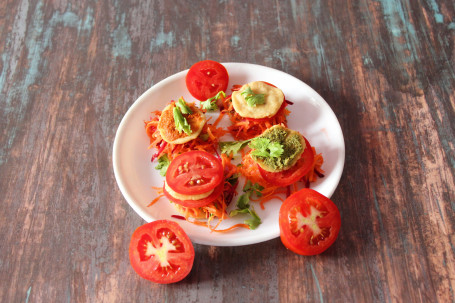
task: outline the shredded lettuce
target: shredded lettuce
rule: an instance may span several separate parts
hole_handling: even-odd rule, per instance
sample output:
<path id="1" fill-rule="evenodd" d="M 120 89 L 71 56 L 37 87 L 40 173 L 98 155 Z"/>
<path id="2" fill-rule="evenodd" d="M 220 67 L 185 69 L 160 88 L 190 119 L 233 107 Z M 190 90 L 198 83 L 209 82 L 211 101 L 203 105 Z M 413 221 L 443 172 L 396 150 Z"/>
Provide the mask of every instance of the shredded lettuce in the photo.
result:
<path id="1" fill-rule="evenodd" d="M 182 113 L 179 107 L 177 105 L 173 110 L 173 115 L 176 129 L 180 132 L 184 131 L 188 135 L 192 133 L 192 132 L 191 128 L 186 119 L 182 114 Z"/>
<path id="2" fill-rule="evenodd" d="M 164 154 L 158 158 L 158 165 L 154 168 L 160 171 L 160 175 L 164 177 L 166 174 L 168 167 L 170 163 L 170 161 L 167 155 L 165 154 Z"/>
<path id="3" fill-rule="evenodd" d="M 179 99 L 176 103 L 176 108 L 177 106 L 180 110 L 182 114 L 192 114 L 192 112 L 190 108 L 186 103 L 183 98 L 179 98 Z"/>

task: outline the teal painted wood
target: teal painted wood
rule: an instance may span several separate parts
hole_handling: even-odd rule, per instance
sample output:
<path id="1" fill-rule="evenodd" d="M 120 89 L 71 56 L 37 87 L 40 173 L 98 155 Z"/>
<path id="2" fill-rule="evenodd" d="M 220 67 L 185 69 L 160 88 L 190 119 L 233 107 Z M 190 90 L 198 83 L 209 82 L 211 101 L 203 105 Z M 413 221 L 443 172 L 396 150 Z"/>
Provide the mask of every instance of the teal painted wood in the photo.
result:
<path id="1" fill-rule="evenodd" d="M 455 296 L 455 89 L 454 56 L 455 4 L 450 0 L 306 1 L 175 1 L 3 1 L 0 5 L 0 130 L 0 302 L 66 301 L 73 302 L 177 301 L 192 302 L 455 302 Z M 342 229 L 336 244 L 321 256 L 303 257 L 287 251 L 278 239 L 243 247 L 210 247 L 197 245 L 194 268 L 188 278 L 175 285 L 155 285 L 139 278 L 130 267 L 127 252 L 130 237 L 135 228 L 144 223 L 126 203 L 117 187 L 112 171 L 112 145 L 118 124 L 129 107 L 148 87 L 202 59 L 210 59 L 222 62 L 249 62 L 277 68 L 301 79 L 321 94 L 336 113 L 344 133 L 346 145 L 346 165 L 340 184 L 333 197 L 342 214 Z"/>

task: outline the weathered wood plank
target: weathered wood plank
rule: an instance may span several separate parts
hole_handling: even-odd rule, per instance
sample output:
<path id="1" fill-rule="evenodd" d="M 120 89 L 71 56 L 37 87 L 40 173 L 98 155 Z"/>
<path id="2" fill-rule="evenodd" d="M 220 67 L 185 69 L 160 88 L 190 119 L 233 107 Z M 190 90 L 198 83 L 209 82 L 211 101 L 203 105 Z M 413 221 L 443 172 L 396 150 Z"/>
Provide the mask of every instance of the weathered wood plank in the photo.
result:
<path id="1" fill-rule="evenodd" d="M 20 1 L 0 2 L 0 194 L 0 298 L 2 302 L 34 301 L 109 302 L 117 301 L 264 302 L 340 301 L 365 302 L 455 302 L 455 75 L 454 68 L 455 4 L 449 0 L 305 1 L 259 1 L 241 3 L 230 0 L 190 2 L 162 1 Z M 131 233 L 143 222 L 126 203 L 116 185 L 111 166 L 113 141 L 119 122 L 133 101 L 151 85 L 205 58 L 226 62 L 249 62 L 274 67 L 302 79 L 322 95 L 336 113 L 345 135 L 346 161 L 343 177 L 333 198 L 342 213 L 342 230 L 335 245 L 319 257 L 302 257 L 287 251 L 278 239 L 250 246 L 229 248 L 196 245 L 196 260 L 191 274 L 181 283 L 163 286 L 140 279 L 130 267 L 127 250 Z"/>

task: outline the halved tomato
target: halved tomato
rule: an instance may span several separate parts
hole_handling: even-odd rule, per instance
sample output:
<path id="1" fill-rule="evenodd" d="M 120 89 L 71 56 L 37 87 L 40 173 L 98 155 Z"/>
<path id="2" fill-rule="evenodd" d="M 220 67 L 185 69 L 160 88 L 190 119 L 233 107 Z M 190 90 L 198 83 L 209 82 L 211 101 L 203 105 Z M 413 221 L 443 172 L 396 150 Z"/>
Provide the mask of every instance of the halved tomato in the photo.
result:
<path id="1" fill-rule="evenodd" d="M 335 204 L 328 198 L 314 190 L 305 188 L 289 196 L 283 203 L 280 209 L 279 216 L 280 236 L 283 243 L 287 248 L 296 253 L 302 255 L 313 255 L 320 254 L 331 246 L 337 238 L 341 225 L 341 219 L 339 211 Z"/>
<path id="2" fill-rule="evenodd" d="M 135 230 L 130 241 L 129 252 L 130 263 L 135 271 L 143 278 L 152 281 L 156 283 L 165 284 L 177 282 L 186 277 L 190 272 L 193 265 L 195 255 L 194 248 L 189 238 L 179 224 L 175 222 L 166 220 L 160 220 L 142 225 Z"/>
<path id="3" fill-rule="evenodd" d="M 229 76 L 225 67 L 218 62 L 210 60 L 204 60 L 194 64 L 189 70 L 186 76 L 186 85 L 188 90 L 192 96 L 201 101 L 204 101 L 216 95 L 220 91 L 226 91 L 229 80 Z"/>
<path id="4" fill-rule="evenodd" d="M 197 195 L 206 193 L 218 186 L 223 180 L 223 167 L 221 161 L 211 154 L 204 151 L 190 151 L 179 155 L 170 164 L 166 173 L 166 182 L 171 189 L 180 194 L 187 195 Z"/>
<path id="5" fill-rule="evenodd" d="M 196 200 L 181 200 L 174 197 L 167 191 L 165 187 L 163 187 L 163 192 L 166 197 L 171 201 L 182 206 L 192 208 L 202 207 L 205 206 L 209 204 L 218 198 L 222 193 L 224 188 L 224 184 L 222 183 L 216 187 L 210 195 L 205 198 L 200 199 Z"/>
<path id="6" fill-rule="evenodd" d="M 306 146 L 305 149 L 300 158 L 294 166 L 287 170 L 280 172 L 269 172 L 263 169 L 258 165 L 259 171 L 263 179 L 272 184 L 279 186 L 287 186 L 292 184 L 298 181 L 309 172 L 312 167 L 314 159 L 314 155 L 313 150 L 310 144 L 306 138 L 304 138 Z"/>

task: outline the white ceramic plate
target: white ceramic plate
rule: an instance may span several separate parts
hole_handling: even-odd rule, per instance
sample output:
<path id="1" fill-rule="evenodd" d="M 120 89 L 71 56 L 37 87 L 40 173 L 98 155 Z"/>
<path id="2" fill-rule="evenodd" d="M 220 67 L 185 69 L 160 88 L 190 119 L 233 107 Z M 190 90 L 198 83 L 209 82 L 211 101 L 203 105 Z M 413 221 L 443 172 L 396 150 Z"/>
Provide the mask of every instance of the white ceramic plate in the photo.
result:
<path id="1" fill-rule="evenodd" d="M 144 121 L 148 120 L 152 111 L 163 109 L 167 103 L 183 96 L 187 102 L 197 101 L 187 91 L 185 83 L 186 70 L 178 73 L 163 80 L 149 89 L 135 101 L 121 121 L 115 137 L 113 152 L 113 164 L 116 180 L 123 195 L 132 208 L 147 222 L 162 219 L 174 220 L 181 225 L 193 242 L 200 244 L 219 246 L 237 246 L 257 243 L 279 237 L 278 213 L 282 201 L 276 200 L 267 202 L 265 210 L 252 203 L 254 208 L 262 220 L 262 224 L 255 230 L 239 228 L 227 233 L 210 232 L 208 228 L 198 226 L 182 220 L 175 219 L 171 216 L 179 214 L 164 197 L 151 207 L 146 207 L 157 195 L 152 186 L 163 186 L 163 179 L 154 168 L 156 164 L 150 161 L 152 154 L 156 151 L 148 149 L 149 141 L 144 129 Z M 258 80 L 270 82 L 283 90 L 287 100 L 295 103 L 287 108 L 292 111 L 288 118 L 288 127 L 302 133 L 324 158 L 323 168 L 326 176 L 311 184 L 312 188 L 330 198 L 337 186 L 342 174 L 345 158 L 345 149 L 342 131 L 336 116 L 324 99 L 310 87 L 298 79 L 281 71 L 262 66 L 242 63 L 222 63 L 227 68 L 230 78 L 228 89 L 235 84 L 243 84 Z M 219 228 L 226 228 L 237 223 L 242 223 L 245 218 L 235 217 L 223 221 Z M 236 199 L 234 199 L 229 208 L 234 208 Z M 240 186 L 237 191 L 242 192 Z"/>

